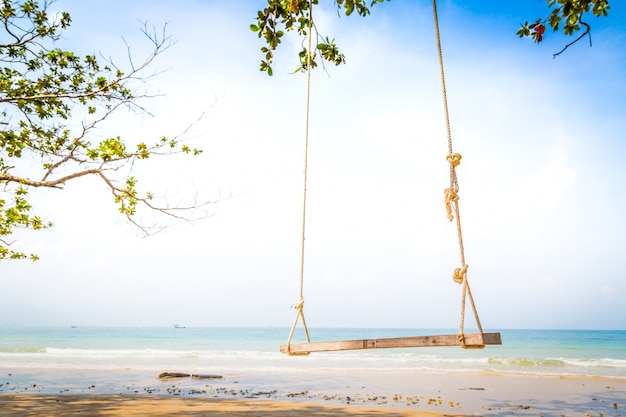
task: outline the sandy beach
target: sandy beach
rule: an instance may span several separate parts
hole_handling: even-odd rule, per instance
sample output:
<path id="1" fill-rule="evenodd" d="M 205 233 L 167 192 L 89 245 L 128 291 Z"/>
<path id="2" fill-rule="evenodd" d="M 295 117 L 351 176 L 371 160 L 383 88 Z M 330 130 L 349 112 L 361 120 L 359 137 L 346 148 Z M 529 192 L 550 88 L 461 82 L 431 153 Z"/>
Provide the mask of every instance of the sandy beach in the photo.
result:
<path id="1" fill-rule="evenodd" d="M 269 375 L 264 385 L 260 381 L 259 376 L 225 376 L 222 380 L 172 379 L 148 384 L 133 374 L 125 375 L 129 380 L 126 388 L 107 386 L 103 382 L 107 375 L 97 370 L 91 378 L 89 371 L 82 376 L 85 383 L 85 389 L 74 388 L 52 392 L 39 386 L 32 375 L 16 384 L 0 381 L 0 416 L 247 416 L 323 416 L 346 415 L 371 416 L 550 416 L 626 416 L 626 380 L 594 377 L 551 377 L 453 374 L 380 373 L 367 372 L 342 375 L 322 372 L 294 377 L 293 390 L 269 390 L 273 380 Z"/>
<path id="2" fill-rule="evenodd" d="M 333 405 L 313 403 L 285 402 L 268 400 L 233 400 L 193 398 L 156 397 L 113 395 L 35 395 L 0 395 L 0 415 L 21 417 L 26 416 L 183 416 L 222 416 L 226 415 L 235 417 L 294 416 L 335 416 L 344 415 L 367 416 L 416 416 L 431 417 L 443 415 L 450 416 L 457 414 L 443 414 L 420 411 L 403 411 L 378 409 L 360 406 Z"/>

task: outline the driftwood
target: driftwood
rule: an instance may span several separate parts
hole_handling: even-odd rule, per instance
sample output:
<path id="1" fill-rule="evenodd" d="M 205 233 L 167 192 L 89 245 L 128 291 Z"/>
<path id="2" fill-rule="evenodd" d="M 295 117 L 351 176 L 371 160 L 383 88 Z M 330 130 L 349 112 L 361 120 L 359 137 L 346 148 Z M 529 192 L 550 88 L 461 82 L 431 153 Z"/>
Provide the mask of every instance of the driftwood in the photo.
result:
<path id="1" fill-rule="evenodd" d="M 220 379 L 224 378 L 220 375 L 204 374 L 192 374 L 172 372 L 164 372 L 159 375 L 159 379 L 164 379 L 183 378 L 206 379 Z"/>

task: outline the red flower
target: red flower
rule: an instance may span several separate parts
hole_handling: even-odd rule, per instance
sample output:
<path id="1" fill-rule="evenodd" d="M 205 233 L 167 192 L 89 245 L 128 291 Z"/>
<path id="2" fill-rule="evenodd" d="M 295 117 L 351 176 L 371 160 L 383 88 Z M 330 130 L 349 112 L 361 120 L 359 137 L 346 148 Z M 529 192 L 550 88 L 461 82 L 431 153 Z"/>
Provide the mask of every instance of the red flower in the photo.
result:
<path id="1" fill-rule="evenodd" d="M 545 33 L 545 25 L 541 24 L 540 24 L 536 26 L 535 25 L 534 31 L 536 35 L 535 38 L 536 42 L 541 42 L 543 38 L 543 34 Z"/>

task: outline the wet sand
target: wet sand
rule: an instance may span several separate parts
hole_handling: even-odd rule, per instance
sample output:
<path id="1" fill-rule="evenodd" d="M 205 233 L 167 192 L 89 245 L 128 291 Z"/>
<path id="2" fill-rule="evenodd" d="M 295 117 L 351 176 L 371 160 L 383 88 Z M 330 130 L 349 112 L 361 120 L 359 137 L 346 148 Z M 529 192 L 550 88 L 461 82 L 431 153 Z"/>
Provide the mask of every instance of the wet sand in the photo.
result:
<path id="1" fill-rule="evenodd" d="M 617 417 L 626 416 L 626 379 L 590 377 L 520 376 L 449 374 L 358 372 L 345 374 L 322 372 L 298 375 L 226 376 L 220 380 L 175 379 L 159 381 L 154 375 L 148 384 L 133 374 L 121 374 L 128 382 L 124 385 L 109 385 L 105 383 L 110 374 L 85 371 L 81 376 L 82 389 L 75 384 L 69 389 L 45 388 L 35 381 L 37 373 L 26 378 L 6 377 L 13 382 L 3 382 L 0 375 L 0 416 L 246 416 L 328 416 L 347 415 L 370 416 L 526 416 L 608 416 Z M 51 376 L 43 373 L 38 376 L 43 380 Z"/>

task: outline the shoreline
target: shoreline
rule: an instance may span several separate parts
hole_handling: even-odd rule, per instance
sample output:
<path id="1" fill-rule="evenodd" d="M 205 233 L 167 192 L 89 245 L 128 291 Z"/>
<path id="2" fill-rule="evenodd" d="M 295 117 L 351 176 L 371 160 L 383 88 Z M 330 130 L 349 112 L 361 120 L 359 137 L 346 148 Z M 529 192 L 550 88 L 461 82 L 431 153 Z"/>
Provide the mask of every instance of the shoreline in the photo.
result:
<path id="1" fill-rule="evenodd" d="M 179 378 L 159 380 L 157 375 L 129 370 L 105 371 L 83 370 L 79 372 L 64 370 L 38 370 L 25 374 L 0 371 L 0 416 L 63 415 L 62 410 L 73 415 L 97 415 L 100 409 L 109 410 L 106 415 L 166 415 L 145 411 L 141 414 L 141 409 L 157 411 L 179 407 L 181 415 L 221 415 L 230 410 L 237 415 L 316 415 L 325 416 L 341 414 L 403 416 L 461 416 L 478 415 L 483 416 L 520 415 L 565 416 L 582 415 L 626 416 L 626 379 L 595 377 L 516 376 L 493 374 L 482 374 L 394 372 L 354 372 L 308 371 L 297 374 L 259 373 L 225 374 L 222 379 Z M 26 411 L 38 409 L 40 414 Z M 290 410 L 292 414 L 279 414 Z"/>

